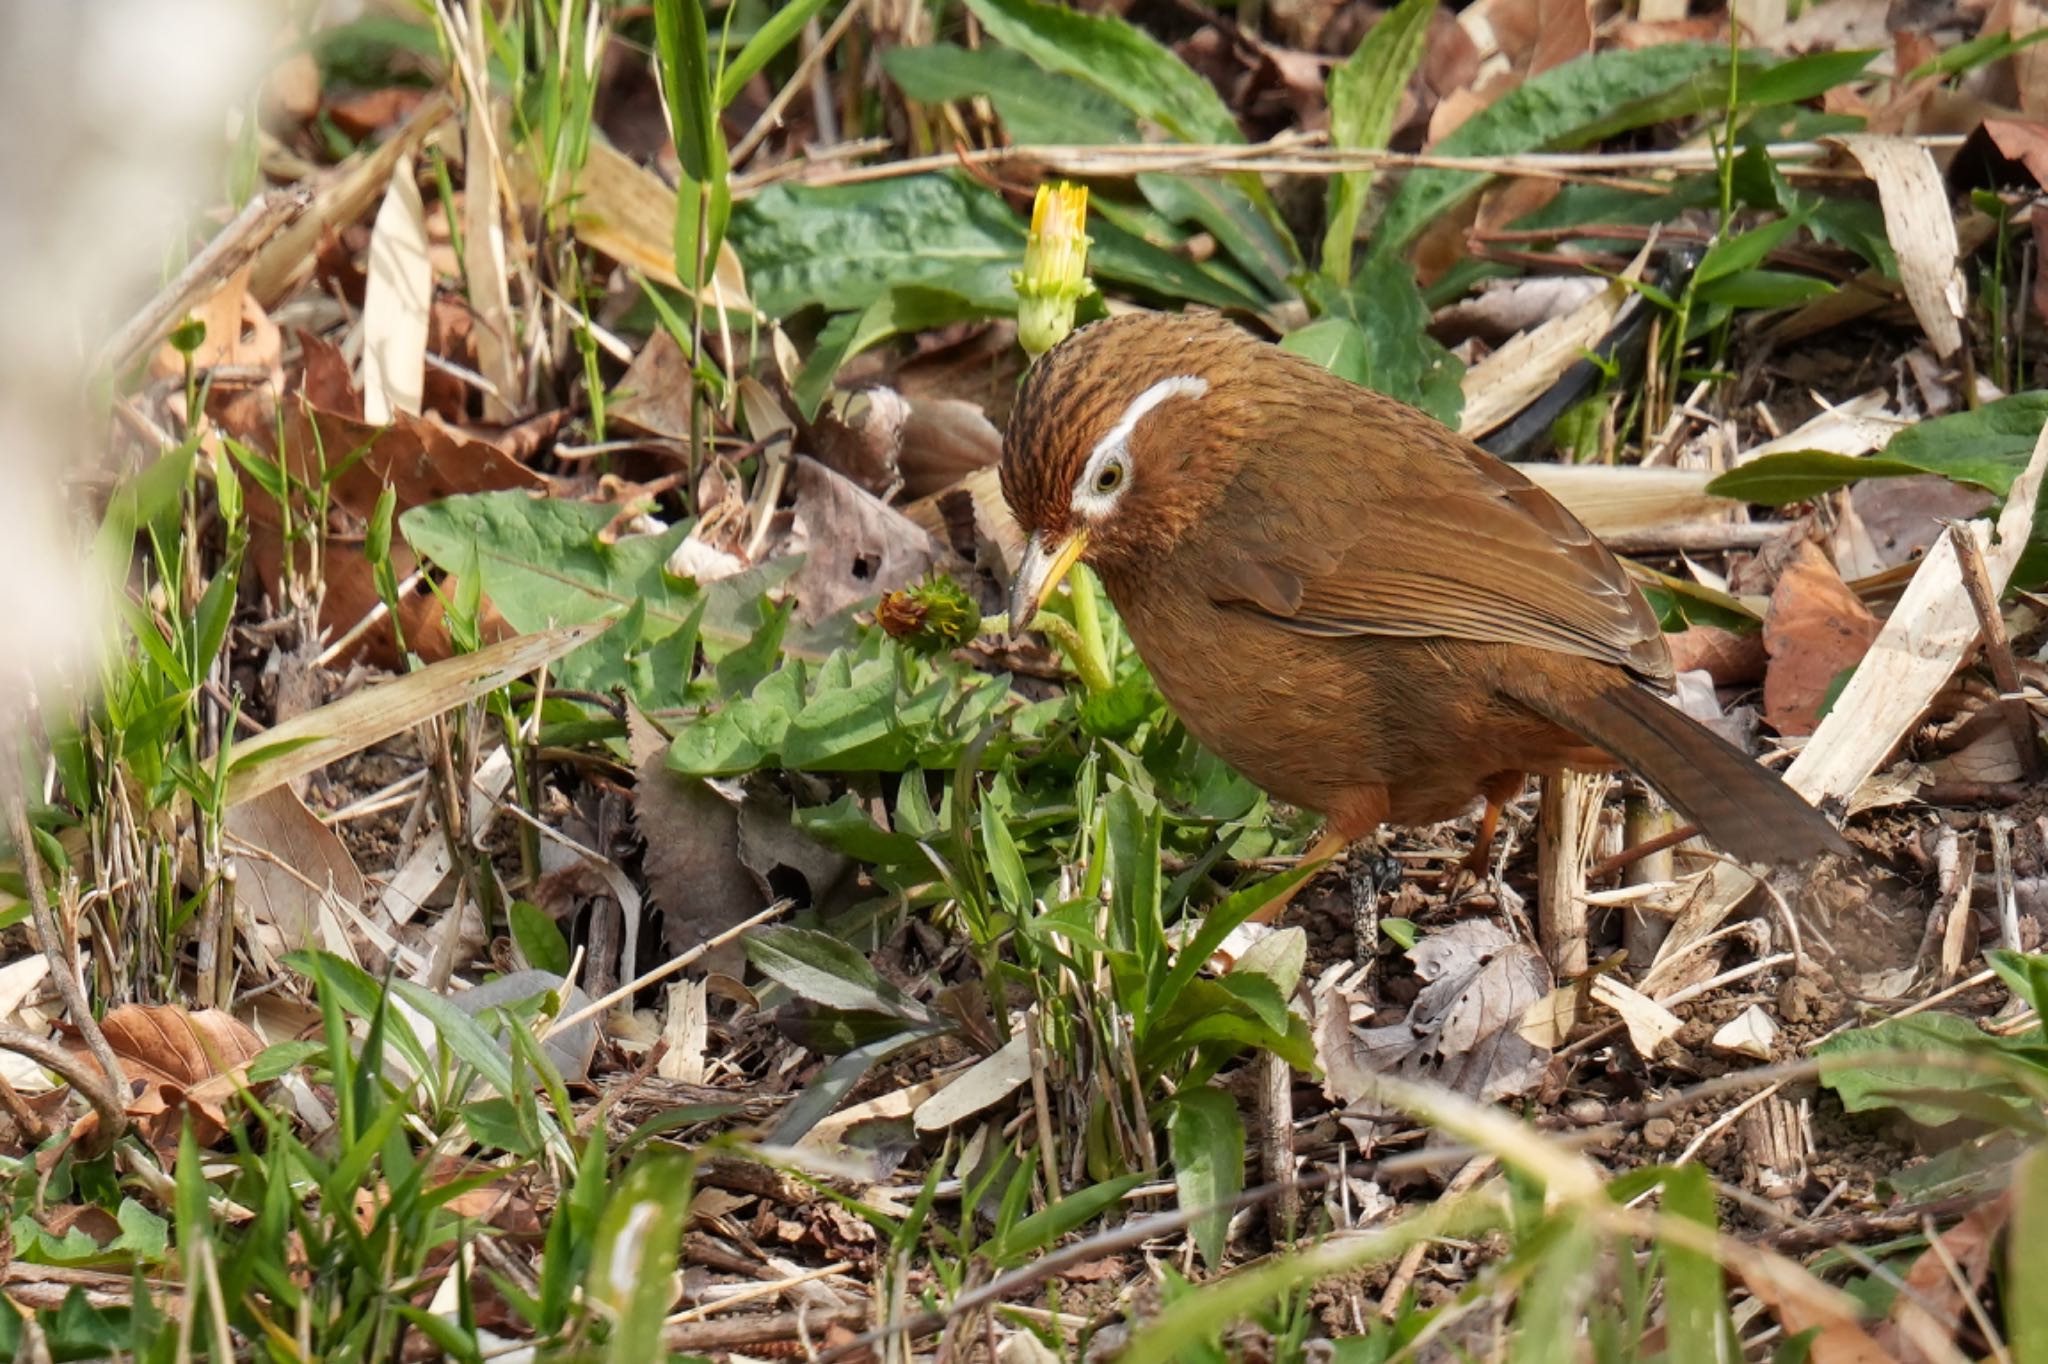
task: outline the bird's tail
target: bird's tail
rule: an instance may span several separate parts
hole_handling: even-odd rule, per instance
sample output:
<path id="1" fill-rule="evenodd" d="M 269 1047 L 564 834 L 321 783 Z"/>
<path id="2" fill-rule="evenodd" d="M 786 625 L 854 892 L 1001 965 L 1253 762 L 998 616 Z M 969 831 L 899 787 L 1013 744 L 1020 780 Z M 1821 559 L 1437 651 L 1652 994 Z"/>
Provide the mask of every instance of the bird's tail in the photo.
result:
<path id="1" fill-rule="evenodd" d="M 1586 738 L 1641 775 L 1721 849 L 1745 861 L 1781 865 L 1811 863 L 1824 852 L 1853 857 L 1853 848 L 1824 816 L 1781 779 L 1697 721 L 1640 686 L 1603 680 L 1605 685 L 1567 695 L 1536 682 L 1512 688 L 1517 699 L 1546 718 Z"/>

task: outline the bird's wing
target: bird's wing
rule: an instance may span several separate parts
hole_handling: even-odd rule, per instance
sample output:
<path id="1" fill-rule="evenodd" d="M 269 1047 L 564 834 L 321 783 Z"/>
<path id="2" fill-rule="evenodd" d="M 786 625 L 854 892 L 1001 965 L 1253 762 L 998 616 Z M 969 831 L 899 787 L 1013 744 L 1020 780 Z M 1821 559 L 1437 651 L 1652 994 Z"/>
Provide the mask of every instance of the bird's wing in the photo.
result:
<path id="1" fill-rule="evenodd" d="M 1288 456 L 1246 460 L 1214 533 L 1212 599 L 1254 611 L 1305 635 L 1437 637 L 1536 647 L 1618 664 L 1651 683 L 1668 683 L 1672 669 L 1656 618 L 1616 558 L 1554 498 L 1513 469 L 1439 426 L 1413 426 L 1410 417 L 1397 447 L 1369 439 L 1353 450 L 1304 450 L 1297 440 Z M 1384 428 L 1390 411 L 1376 395 L 1361 394 L 1354 418 Z M 1277 513 L 1240 513 L 1247 506 Z"/>

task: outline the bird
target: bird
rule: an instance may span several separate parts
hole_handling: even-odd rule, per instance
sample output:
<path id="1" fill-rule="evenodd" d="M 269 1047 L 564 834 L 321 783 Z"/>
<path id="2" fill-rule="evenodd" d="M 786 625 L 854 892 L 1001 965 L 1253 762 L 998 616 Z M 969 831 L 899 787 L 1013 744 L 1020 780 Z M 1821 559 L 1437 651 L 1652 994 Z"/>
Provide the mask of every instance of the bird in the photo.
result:
<path id="1" fill-rule="evenodd" d="M 1656 615 L 1617 557 L 1548 492 L 1430 416 L 1250 334 L 1220 314 L 1137 312 L 1084 326 L 1036 361 L 1021 383 L 1004 438 L 998 474 L 1005 500 L 1026 537 L 1010 601 L 1011 630 L 1021 632 L 1076 562 L 1094 570 L 1162 694 L 1195 739 L 1273 797 L 1325 819 L 1308 860 L 1326 860 L 1388 825 L 1423 826 L 1454 817 L 1485 799 L 1473 860 L 1481 865 L 1502 811 L 1531 773 L 1632 768 L 1725 852 L 1746 862 L 1793 867 L 1852 850 L 1829 820 L 1772 772 L 1673 705 L 1674 666 Z"/>

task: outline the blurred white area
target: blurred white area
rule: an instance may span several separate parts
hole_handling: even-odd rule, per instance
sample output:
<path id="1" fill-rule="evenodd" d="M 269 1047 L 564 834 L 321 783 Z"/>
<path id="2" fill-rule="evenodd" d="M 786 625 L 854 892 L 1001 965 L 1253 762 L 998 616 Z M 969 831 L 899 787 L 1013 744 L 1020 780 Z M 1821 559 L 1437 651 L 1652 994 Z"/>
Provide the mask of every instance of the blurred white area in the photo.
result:
<path id="1" fill-rule="evenodd" d="M 105 428 L 93 426 L 86 396 L 91 358 L 102 340 L 159 287 L 195 214 L 224 198 L 231 111 L 246 107 L 270 38 L 286 18 L 285 6 L 253 0 L 36 0 L 0 6 L 0 290 L 0 726 L 12 723 L 26 692 L 89 663 L 102 609 L 65 507 L 62 483 L 103 465 Z"/>

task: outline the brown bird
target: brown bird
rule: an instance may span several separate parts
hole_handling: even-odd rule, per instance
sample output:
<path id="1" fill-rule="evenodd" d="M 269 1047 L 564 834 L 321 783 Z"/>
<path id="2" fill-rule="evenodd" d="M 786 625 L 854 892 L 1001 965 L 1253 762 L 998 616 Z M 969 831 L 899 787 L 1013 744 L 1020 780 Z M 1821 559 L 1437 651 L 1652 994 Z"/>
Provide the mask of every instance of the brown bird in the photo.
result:
<path id="1" fill-rule="evenodd" d="M 1006 433 L 1000 474 L 1006 501 L 1030 538 L 1012 596 L 1012 628 L 1021 630 L 1076 561 L 1096 570 L 1163 693 L 1194 737 L 1274 797 L 1326 816 L 1325 835 L 1309 856 L 1328 857 L 1387 823 L 1418 826 L 1455 816 L 1478 794 L 1487 799 L 1475 857 L 1483 857 L 1502 803 L 1518 794 L 1526 774 L 1629 766 L 1645 778 L 1719 846 L 1747 861 L 1788 864 L 1849 848 L 1828 820 L 1773 774 L 1662 699 L 1674 686 L 1671 658 L 1653 612 L 1616 558 L 1550 494 L 1433 419 L 1395 400 L 1353 385 L 1214 316 L 1142 314 L 1088 326 L 1043 357 L 1026 377 Z"/>

